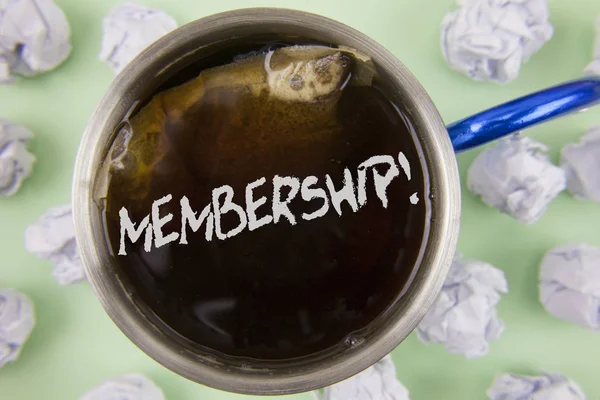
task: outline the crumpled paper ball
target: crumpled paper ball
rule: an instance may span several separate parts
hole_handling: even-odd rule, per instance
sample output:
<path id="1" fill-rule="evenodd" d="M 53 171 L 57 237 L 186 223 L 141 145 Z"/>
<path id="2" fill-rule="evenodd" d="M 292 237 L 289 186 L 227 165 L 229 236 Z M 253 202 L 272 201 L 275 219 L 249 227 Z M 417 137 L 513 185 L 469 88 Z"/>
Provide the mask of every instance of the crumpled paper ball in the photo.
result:
<path id="1" fill-rule="evenodd" d="M 567 179 L 567 188 L 570 193 L 577 198 L 583 200 L 589 200 L 600 203 L 600 125 L 591 128 L 578 144 L 569 144 L 564 147 L 561 153 L 561 166 L 565 171 Z"/>
<path id="2" fill-rule="evenodd" d="M 596 34 L 595 45 L 593 53 L 593 61 L 587 66 L 585 70 L 585 74 L 592 75 L 600 75 L 600 15 L 596 20 L 595 24 L 596 30 Z"/>
<path id="3" fill-rule="evenodd" d="M 541 263 L 539 275 L 539 292 L 540 300 L 547 311 L 552 315 L 558 318 L 600 332 L 600 248 L 581 243 L 569 243 L 552 249 L 545 255 Z"/>
<path id="4" fill-rule="evenodd" d="M 16 361 L 20 355 L 23 346 L 29 337 L 35 324 L 35 319 L 33 303 L 28 296 L 13 289 L 8 288 L 4 288 L 0 290 L 0 368 L 11 362 Z"/>
<path id="5" fill-rule="evenodd" d="M 525 136 L 517 134 L 501 139 L 494 145 L 482 151 L 475 160 L 468 171 L 467 184 L 470 191 L 476 195 L 481 196 L 482 201 L 488 205 L 494 207 L 520 221 L 529 224 L 535 223 L 543 214 L 552 200 L 566 188 L 566 174 L 562 169 L 552 163 L 547 155 L 548 147 Z"/>
<path id="6" fill-rule="evenodd" d="M 178 27 L 176 20 L 162 11 L 128 2 L 112 9 L 103 21 L 103 34 L 102 47 L 99 59 L 111 67 L 116 75 L 143 50 L 158 39 Z"/>
<path id="7" fill-rule="evenodd" d="M 498 339 L 504 331 L 504 324 L 497 314 L 496 307 L 501 298 L 500 293 L 508 293 L 508 285 L 503 272 L 490 264 L 482 261 L 461 259 L 457 257 L 453 262 L 438 298 L 416 329 L 417 337 L 425 344 L 443 344 L 450 354 L 462 354 L 469 359 L 481 357 L 487 354 L 490 342 Z"/>
<path id="8" fill-rule="evenodd" d="M 548 41 L 552 38 L 554 29 L 549 20 L 550 12 L 546 0 L 457 0 L 460 8 L 447 14 L 442 22 L 441 35 L 442 52 L 450 67 L 476 81 L 492 81 L 500 83 L 510 82 L 518 76 L 521 66 Z"/>
<path id="9" fill-rule="evenodd" d="M 316 397 L 321 400 L 410 400 L 408 390 L 400 383 L 396 377 L 396 370 L 392 358 L 388 355 L 372 366 L 358 374 L 341 382 L 324 389 L 321 395 L 317 394 Z"/>
<path id="10" fill-rule="evenodd" d="M 79 400 L 164 400 L 164 395 L 162 391 L 154 382 L 142 375 L 138 374 L 129 374 L 114 377 L 103 382 L 83 395 Z"/>
<path id="11" fill-rule="evenodd" d="M 25 234 L 25 246 L 26 250 L 34 254 L 40 258 L 51 261 L 54 266 L 53 277 L 62 285 L 70 285 L 85 280 L 86 277 L 75 239 L 75 231 L 71 205 L 70 204 L 50 209 L 37 221 L 26 229 Z"/>
<path id="12" fill-rule="evenodd" d="M 0 48 L 0 83 L 12 83 L 16 81 L 17 76 L 32 76 L 53 70 L 65 61 L 71 53 L 70 33 L 70 27 L 63 10 L 52 0 L 9 0 L 0 2 L 0 40 L 2 44 Z"/>
<path id="13" fill-rule="evenodd" d="M 36 157 L 28 151 L 29 142 L 33 137 L 33 133 L 25 127 L 13 123 L 7 120 L 0 119 L 0 197 L 6 197 L 14 195 L 20 188 L 24 180 L 31 174 Z"/>
<path id="14" fill-rule="evenodd" d="M 586 400 L 586 397 L 579 385 L 562 375 L 556 374 L 550 374 L 542 372 L 542 376 L 525 376 L 514 374 L 505 373 L 497 376 L 494 381 L 491 388 L 488 389 L 487 395 L 490 400 Z"/>

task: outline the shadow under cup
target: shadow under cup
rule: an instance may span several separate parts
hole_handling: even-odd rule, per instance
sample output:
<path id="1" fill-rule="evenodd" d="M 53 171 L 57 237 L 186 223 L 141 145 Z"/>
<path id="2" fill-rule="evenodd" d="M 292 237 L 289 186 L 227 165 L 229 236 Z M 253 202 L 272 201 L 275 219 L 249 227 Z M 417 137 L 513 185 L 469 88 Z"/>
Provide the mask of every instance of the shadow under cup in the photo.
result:
<path id="1" fill-rule="evenodd" d="M 237 393 L 261 395 L 287 394 L 308 391 L 328 386 L 362 371 L 392 351 L 416 326 L 434 300 L 441 287 L 454 252 L 458 232 L 460 205 L 458 173 L 454 154 L 443 122 L 424 90 L 402 64 L 378 44 L 355 30 L 329 19 L 297 11 L 277 9 L 247 9 L 220 14 L 191 23 L 169 34 L 151 46 L 133 61 L 114 81 L 89 123 L 81 143 L 75 170 L 73 200 L 77 240 L 89 280 L 107 313 L 125 334 L 147 354 L 171 370 L 189 379 L 214 388 Z M 106 169 L 101 168 L 123 120 L 140 108 L 148 98 L 161 89 L 176 74 L 216 53 L 228 52 L 244 43 L 279 41 L 348 46 L 370 56 L 376 65 L 378 74 L 386 86 L 386 93 L 410 121 L 415 146 L 425 178 L 425 189 L 418 195 L 427 205 L 428 223 L 425 228 L 423 242 L 413 272 L 412 282 L 383 313 L 372 321 L 358 340 L 311 355 L 285 360 L 251 360 L 219 355 L 181 336 L 155 315 L 120 268 L 107 238 L 104 211 L 108 185 Z"/>

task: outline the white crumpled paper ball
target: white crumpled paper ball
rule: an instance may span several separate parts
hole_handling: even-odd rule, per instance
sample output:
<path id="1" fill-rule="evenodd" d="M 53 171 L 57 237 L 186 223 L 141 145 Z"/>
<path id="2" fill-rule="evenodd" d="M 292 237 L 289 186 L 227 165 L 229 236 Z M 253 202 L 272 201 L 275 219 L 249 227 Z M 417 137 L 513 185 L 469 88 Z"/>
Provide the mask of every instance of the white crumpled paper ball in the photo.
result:
<path id="1" fill-rule="evenodd" d="M 0 83 L 14 83 L 17 76 L 31 76 L 52 70 L 64 62 L 71 53 L 70 32 L 70 27 L 63 10 L 52 0 L 8 0 L 0 2 L 0 39 L 2 43 L 0 47 Z"/>
<path id="2" fill-rule="evenodd" d="M 68 285 L 80 282 L 86 279 L 82 262 L 80 258 L 75 238 L 75 232 L 71 205 L 70 204 L 50 209 L 37 221 L 26 229 L 25 234 L 25 246 L 26 250 L 34 254 L 40 258 L 51 261 L 54 266 L 53 277 L 62 285 Z"/>
<path id="3" fill-rule="evenodd" d="M 579 385 L 562 375 L 556 374 L 550 374 L 542 372 L 542 376 L 525 376 L 514 374 L 505 373 L 497 376 L 494 381 L 491 388 L 488 389 L 487 395 L 490 400 L 586 400 L 586 397 Z"/>
<path id="4" fill-rule="evenodd" d="M 425 344 L 443 344 L 450 354 L 463 354 L 469 359 L 481 357 L 487 354 L 490 342 L 499 338 L 504 330 L 504 324 L 497 314 L 496 307 L 501 298 L 500 293 L 508 293 L 508 284 L 502 271 L 485 262 L 476 260 L 465 260 L 456 258 L 453 262 L 438 298 L 416 329 L 417 337 Z"/>
<path id="5" fill-rule="evenodd" d="M 494 81 L 500 83 L 506 83 L 513 80 L 518 76 L 522 63 L 526 62 L 535 53 L 553 36 L 553 27 L 549 21 L 550 12 L 546 0 L 457 0 L 461 8 L 447 14 L 443 20 L 441 31 L 441 44 L 444 57 L 453 69 L 477 81 Z"/>
<path id="6" fill-rule="evenodd" d="M 585 68 L 585 73 L 589 75 L 600 75 L 600 15 L 596 20 L 595 24 L 596 30 L 596 34 L 595 45 L 593 53 L 593 59 L 591 63 Z"/>
<path id="7" fill-rule="evenodd" d="M 8 363 L 16 361 L 20 355 L 23 346 L 29 337 L 35 324 L 35 319 L 33 303 L 28 296 L 13 289 L 8 288 L 0 289 L 0 369 Z"/>
<path id="8" fill-rule="evenodd" d="M 539 275 L 539 292 L 540 300 L 547 311 L 552 315 L 558 318 L 600 332 L 600 248 L 581 243 L 570 243 L 552 249 L 545 255 L 541 263 Z"/>
<path id="9" fill-rule="evenodd" d="M 35 160 L 35 156 L 28 151 L 29 142 L 33 137 L 33 133 L 25 127 L 15 124 L 7 120 L 0 119 L 0 197 L 6 197 L 14 195 L 20 188 L 24 180 L 31 174 Z"/>
<path id="10" fill-rule="evenodd" d="M 561 153 L 561 166 L 565 171 L 567 179 L 567 188 L 570 193 L 577 198 L 583 200 L 589 200 L 600 203 L 600 126 L 596 126 L 591 128 L 578 144 L 569 144 L 564 147 Z"/>
<path id="11" fill-rule="evenodd" d="M 467 185 L 470 191 L 476 195 L 481 196 L 482 201 L 488 205 L 494 207 L 524 223 L 532 224 L 542 216 L 550 202 L 566 188 L 566 176 L 564 171 L 552 163 L 547 155 L 548 147 L 527 137 L 518 134 L 501 139 L 494 145 L 481 152 L 468 170 Z"/>
<path id="12" fill-rule="evenodd" d="M 102 47 L 99 59 L 111 67 L 116 75 L 143 50 L 164 35 L 178 27 L 176 20 L 162 11 L 128 2 L 112 9 L 103 21 L 103 34 Z"/>
<path id="13" fill-rule="evenodd" d="M 408 390 L 400 383 L 396 377 L 396 370 L 392 358 L 388 355 L 371 367 L 356 375 L 341 382 L 324 389 L 322 394 L 317 394 L 316 397 L 321 400 L 410 400 Z"/>
<path id="14" fill-rule="evenodd" d="M 139 374 L 129 374 L 111 378 L 105 381 L 98 386 L 92 389 L 83 395 L 79 400 L 164 400 L 164 395 L 161 389 L 157 386 L 149 379 Z"/>

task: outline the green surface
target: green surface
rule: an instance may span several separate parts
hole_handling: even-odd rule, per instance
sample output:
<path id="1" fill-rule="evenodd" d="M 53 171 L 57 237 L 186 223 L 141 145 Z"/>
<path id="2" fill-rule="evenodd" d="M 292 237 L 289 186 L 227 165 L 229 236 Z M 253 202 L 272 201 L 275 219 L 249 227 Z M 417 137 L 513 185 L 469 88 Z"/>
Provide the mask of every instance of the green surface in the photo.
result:
<path id="1" fill-rule="evenodd" d="M 114 76 L 107 66 L 97 60 L 101 38 L 101 19 L 116 0 L 58 0 L 72 26 L 74 50 L 70 59 L 58 70 L 10 87 L 0 87 L 0 116 L 28 126 L 37 136 L 31 147 L 38 158 L 34 173 L 15 197 L 0 200 L 0 286 L 14 287 L 31 295 L 36 305 L 38 324 L 18 361 L 0 370 L 0 400 L 75 399 L 105 378 L 124 373 L 141 372 L 152 378 L 171 400 L 220 400 L 242 398 L 188 382 L 158 365 L 129 342 L 104 313 L 87 283 L 64 288 L 51 278 L 51 264 L 38 260 L 23 249 L 23 230 L 49 208 L 69 201 L 72 168 L 80 136 L 92 111 Z M 423 346 L 413 334 L 393 352 L 400 380 L 409 388 L 413 400 L 482 400 L 495 374 L 506 371 L 533 374 L 542 369 L 566 374 L 581 384 L 590 399 L 600 399 L 600 335 L 549 316 L 537 299 L 537 276 L 540 259 L 550 247 L 569 241 L 584 241 L 600 247 L 600 205 L 577 201 L 564 191 L 537 224 L 528 227 L 485 206 L 464 189 L 463 212 L 459 251 L 469 257 L 485 260 L 505 271 L 511 292 L 499 304 L 499 314 L 506 324 L 506 331 L 484 359 L 471 360 L 447 354 L 442 346 Z M 447 68 L 439 48 L 439 25 L 443 15 L 454 7 L 454 0 L 398 0 L 348 1 L 318 0 L 272 1 L 226 0 L 207 2 L 195 0 L 145 0 L 145 4 L 163 8 L 181 23 L 221 11 L 248 6 L 280 6 L 315 12 L 351 25 L 383 44 L 413 71 L 435 102 L 447 122 L 538 89 L 580 76 L 590 59 L 593 39 L 593 19 L 600 14 L 599 0 L 549 0 L 556 35 L 522 70 L 519 78 L 506 86 L 473 82 Z M 600 123 L 600 107 L 529 130 L 531 136 L 549 145 L 554 161 L 564 144 L 578 140 L 589 124 Z M 464 184 L 464 173 L 480 149 L 458 156 Z M 290 398 L 309 399 L 308 393 Z"/>

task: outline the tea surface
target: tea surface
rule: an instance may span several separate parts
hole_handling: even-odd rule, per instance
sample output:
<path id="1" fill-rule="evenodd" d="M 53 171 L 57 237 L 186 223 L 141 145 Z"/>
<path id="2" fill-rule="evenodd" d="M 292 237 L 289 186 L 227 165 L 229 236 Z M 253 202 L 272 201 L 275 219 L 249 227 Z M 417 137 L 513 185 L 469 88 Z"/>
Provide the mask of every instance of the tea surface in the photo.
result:
<path id="1" fill-rule="evenodd" d="M 351 53 L 328 50 L 260 51 L 214 68 L 198 70 L 195 78 L 160 92 L 129 120 L 131 135 L 118 137 L 113 149 L 106 209 L 106 228 L 115 257 L 136 293 L 162 321 L 184 337 L 211 350 L 229 355 L 263 360 L 288 359 L 323 351 L 346 342 L 353 333 L 363 330 L 391 305 L 408 284 L 422 246 L 426 222 L 426 201 L 423 173 L 406 117 L 389 101 L 377 80 Z M 122 231 L 119 213 L 124 207 L 136 225 L 151 213 L 153 203 L 170 194 L 170 201 L 160 206 L 160 216 L 174 215 L 162 228 L 163 235 L 175 232 L 178 240 L 145 251 L 143 233 L 137 241 L 125 238 L 126 255 L 118 255 Z M 388 156 L 397 163 L 401 152 L 410 164 L 410 181 L 398 163 L 398 175 L 389 183 L 382 198 L 374 186 L 374 173 L 384 176 L 393 166 L 381 164 L 366 171 L 366 190 L 361 201 L 359 192 L 359 165 L 374 156 Z M 185 197 L 198 218 L 205 209 L 211 212 L 198 228 L 182 227 L 182 207 L 179 200 Z M 243 210 L 243 215 L 226 208 L 227 194 L 214 201 L 214 188 L 230 187 L 231 202 Z M 264 200 L 254 208 L 255 219 L 251 222 L 247 192 L 253 182 L 253 201 Z M 187 244 L 180 241 L 184 231 Z"/>

